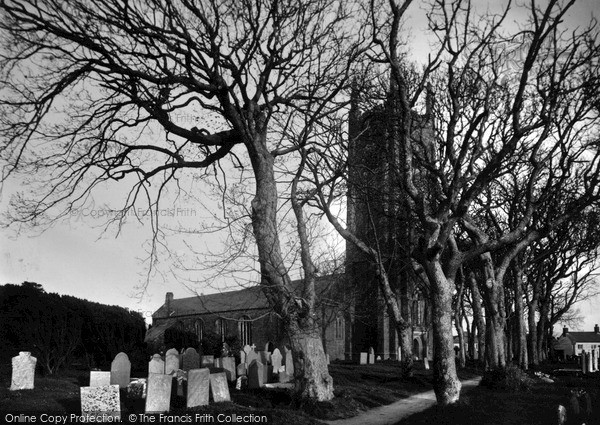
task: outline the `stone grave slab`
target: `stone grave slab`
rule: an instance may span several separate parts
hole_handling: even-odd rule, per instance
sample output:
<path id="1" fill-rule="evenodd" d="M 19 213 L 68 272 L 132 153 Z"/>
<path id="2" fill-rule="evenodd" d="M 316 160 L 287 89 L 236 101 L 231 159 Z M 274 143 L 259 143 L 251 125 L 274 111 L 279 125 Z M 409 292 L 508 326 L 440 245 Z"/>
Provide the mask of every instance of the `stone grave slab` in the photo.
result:
<path id="1" fill-rule="evenodd" d="M 375 355 L 373 347 L 370 347 L 369 350 L 368 354 L 369 364 L 374 364 L 375 362 Z"/>
<path id="2" fill-rule="evenodd" d="M 221 366 L 225 371 L 227 379 L 230 382 L 234 382 L 236 379 L 236 371 L 235 358 L 233 357 L 224 357 L 220 359 Z"/>
<path id="3" fill-rule="evenodd" d="M 361 352 L 360 355 L 360 363 L 358 364 L 364 365 L 368 363 L 368 353 L 366 352 Z"/>
<path id="4" fill-rule="evenodd" d="M 265 379 L 265 367 L 259 360 L 254 360 L 248 367 L 248 388 L 251 389 L 259 388 L 263 387 L 266 382 Z"/>
<path id="5" fill-rule="evenodd" d="M 149 374 L 153 373 L 164 374 L 165 372 L 165 360 L 164 362 L 159 354 L 155 354 L 149 362 L 148 371 Z"/>
<path id="6" fill-rule="evenodd" d="M 247 371 L 246 364 L 244 363 L 240 363 L 236 368 L 236 372 L 238 377 L 241 376 L 245 376 L 247 375 Z"/>
<path id="7" fill-rule="evenodd" d="M 105 371 L 90 371 L 90 381 L 89 386 L 92 387 L 109 386 L 111 379 L 111 372 Z"/>
<path id="8" fill-rule="evenodd" d="M 165 358 L 169 355 L 175 355 L 179 356 L 179 354 L 180 354 L 178 350 L 174 348 L 170 348 L 172 349 L 167 350 L 165 354 Z"/>
<path id="9" fill-rule="evenodd" d="M 183 371 L 188 371 L 192 369 L 196 369 L 200 368 L 201 364 L 200 360 L 200 356 L 197 351 L 193 348 L 187 348 L 183 354 L 182 367 Z"/>
<path id="10" fill-rule="evenodd" d="M 179 370 L 180 364 L 179 355 L 171 354 L 170 354 L 165 357 L 164 368 L 164 374 L 168 374 L 171 375 L 178 370 Z"/>
<path id="11" fill-rule="evenodd" d="M 187 406 L 188 408 L 207 405 L 209 404 L 209 377 L 210 373 L 208 368 L 204 368 L 202 369 L 193 369 L 188 372 L 187 397 Z"/>
<path id="12" fill-rule="evenodd" d="M 37 362 L 37 358 L 33 357 L 30 352 L 19 352 L 19 355 L 12 358 L 12 373 L 10 391 L 18 390 L 29 389 L 34 389 L 35 368 Z"/>
<path id="13" fill-rule="evenodd" d="M 145 407 L 145 413 L 159 413 L 168 412 L 170 408 L 170 404 L 173 378 L 171 375 L 162 374 L 153 374 L 148 377 L 147 393 Z"/>
<path id="14" fill-rule="evenodd" d="M 80 387 L 81 408 L 82 416 L 89 418 L 94 416 L 99 417 L 104 414 L 116 418 L 120 418 L 120 401 L 119 386 L 115 384 L 114 385 L 91 387 Z"/>
<path id="15" fill-rule="evenodd" d="M 200 367 L 205 368 L 214 367 L 214 356 L 210 355 L 205 355 L 201 357 Z"/>
<path id="16" fill-rule="evenodd" d="M 272 353 L 271 358 L 274 373 L 278 373 L 279 369 L 282 365 L 282 356 L 280 350 L 277 348 L 275 348 Z"/>
<path id="17" fill-rule="evenodd" d="M 212 397 L 214 402 L 220 402 L 231 401 L 226 375 L 223 371 L 222 373 L 211 373 L 209 377 L 210 381 L 210 385 Z"/>
<path id="18" fill-rule="evenodd" d="M 111 364 L 111 385 L 116 384 L 121 388 L 126 388 L 130 381 L 131 364 L 128 357 L 126 353 L 120 352 L 122 353 L 117 354 Z"/>

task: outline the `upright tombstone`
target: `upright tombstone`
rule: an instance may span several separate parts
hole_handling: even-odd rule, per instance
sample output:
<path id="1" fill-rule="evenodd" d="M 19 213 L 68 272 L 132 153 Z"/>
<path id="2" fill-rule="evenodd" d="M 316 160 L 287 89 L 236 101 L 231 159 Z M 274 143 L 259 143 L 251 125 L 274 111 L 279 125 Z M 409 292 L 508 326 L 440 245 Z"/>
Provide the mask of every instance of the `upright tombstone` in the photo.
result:
<path id="1" fill-rule="evenodd" d="M 364 365 L 368 363 L 368 353 L 366 352 L 360 352 L 360 359 L 359 364 Z"/>
<path id="2" fill-rule="evenodd" d="M 192 408 L 192 407 L 208 405 L 209 403 L 209 377 L 210 373 L 208 368 L 204 368 L 200 369 L 193 369 L 188 372 L 187 397 L 187 408 Z"/>
<path id="3" fill-rule="evenodd" d="M 220 367 L 224 368 L 226 374 L 227 380 L 231 382 L 235 382 L 236 378 L 236 371 L 235 358 L 233 357 L 222 357 L 220 363 Z"/>
<path id="4" fill-rule="evenodd" d="M 183 359 L 182 368 L 184 371 L 188 371 L 192 369 L 197 369 L 201 366 L 200 361 L 200 356 L 197 351 L 193 348 L 187 348 L 183 354 Z"/>
<path id="5" fill-rule="evenodd" d="M 238 377 L 245 376 L 247 375 L 247 368 L 245 363 L 240 363 L 236 368 L 236 373 Z"/>
<path id="6" fill-rule="evenodd" d="M 277 348 L 275 348 L 271 356 L 271 359 L 274 373 L 278 373 L 282 365 L 282 356 L 280 350 Z"/>
<path id="7" fill-rule="evenodd" d="M 148 376 L 147 393 L 145 407 L 145 413 L 161 413 L 168 412 L 170 408 L 170 404 L 173 378 L 171 375 L 161 374 L 153 374 Z"/>
<path id="8" fill-rule="evenodd" d="M 126 353 L 121 352 L 115 356 L 115 358 L 111 364 L 111 385 L 117 384 L 121 388 L 126 388 L 130 381 L 131 364 Z"/>
<path id="9" fill-rule="evenodd" d="M 164 362 L 159 354 L 154 354 L 152 358 L 149 363 L 148 370 L 148 374 L 156 373 L 160 374 L 164 374 L 165 372 L 165 360 Z"/>
<path id="10" fill-rule="evenodd" d="M 12 374 L 10 390 L 34 389 L 34 384 L 35 370 L 37 359 L 32 356 L 30 352 L 19 352 L 19 355 L 12 358 Z"/>
<path id="11" fill-rule="evenodd" d="M 264 381 L 265 373 L 264 369 L 265 367 L 260 361 L 254 360 L 248 367 L 248 388 L 251 389 L 259 388 L 263 387 L 266 382 Z"/>
<path id="12" fill-rule="evenodd" d="M 200 367 L 205 368 L 210 367 L 214 367 L 214 356 L 212 355 L 204 355 L 201 357 L 200 366 Z"/>
<path id="13" fill-rule="evenodd" d="M 209 376 L 210 381 L 210 385 L 212 396 L 214 402 L 220 402 L 231 401 L 226 375 L 223 371 L 219 373 L 214 373 Z"/>
<path id="14" fill-rule="evenodd" d="M 254 349 L 251 349 L 246 355 L 246 363 L 248 367 L 253 361 L 260 361 L 260 359 L 258 355 Z"/>
<path id="15" fill-rule="evenodd" d="M 247 360 L 248 354 L 252 351 L 254 351 L 252 347 L 250 345 L 246 344 L 243 348 L 242 350 L 245 354 L 245 358 L 244 356 L 245 362 L 246 364 L 250 364 L 249 363 Z"/>
<path id="16" fill-rule="evenodd" d="M 172 354 L 179 356 L 180 354 L 178 350 L 174 348 L 172 348 L 166 351 L 168 352 L 165 353 L 165 357 Z"/>
<path id="17" fill-rule="evenodd" d="M 370 347 L 369 350 L 369 364 L 374 364 L 375 362 L 375 355 L 373 347 Z"/>
<path id="18" fill-rule="evenodd" d="M 285 348 L 284 347 L 285 359 L 285 369 L 286 373 L 289 377 L 293 377 L 294 375 L 294 365 L 292 351 L 292 350 Z"/>
<path id="19" fill-rule="evenodd" d="M 172 374 L 177 372 L 180 368 L 180 363 L 179 354 L 169 354 L 165 356 L 164 369 L 164 374 L 172 375 Z"/>
<path id="20" fill-rule="evenodd" d="M 119 385 L 112 385 L 93 387 L 80 387 L 81 408 L 82 416 L 87 418 L 91 422 L 96 422 L 95 417 L 99 418 L 104 416 L 108 416 L 120 419 L 120 400 Z"/>
<path id="21" fill-rule="evenodd" d="M 109 386 L 111 378 L 111 372 L 103 371 L 90 371 L 90 381 L 89 386 L 92 387 Z"/>

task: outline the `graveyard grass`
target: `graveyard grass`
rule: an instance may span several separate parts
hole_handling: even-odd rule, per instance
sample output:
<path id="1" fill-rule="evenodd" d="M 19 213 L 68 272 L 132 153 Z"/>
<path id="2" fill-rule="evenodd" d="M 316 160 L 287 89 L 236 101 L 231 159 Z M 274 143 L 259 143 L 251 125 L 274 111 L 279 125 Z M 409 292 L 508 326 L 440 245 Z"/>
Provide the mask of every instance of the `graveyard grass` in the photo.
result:
<path id="1" fill-rule="evenodd" d="M 266 413 L 272 415 L 274 424 L 320 424 L 322 420 L 329 420 L 353 416 L 366 409 L 391 403 L 396 400 L 431 389 L 431 371 L 424 371 L 422 363 L 417 363 L 414 377 L 404 380 L 399 378 L 399 364 L 392 362 L 384 362 L 373 365 L 357 365 L 334 363 L 330 365 L 330 371 L 334 379 L 336 396 L 333 402 L 310 405 L 298 405 L 286 393 L 262 389 L 241 391 L 231 390 L 232 402 L 219 403 L 190 410 L 197 413 Z M 419 425 L 430 424 L 545 424 L 554 423 L 556 408 L 559 402 L 567 407 L 569 389 L 588 388 L 595 411 L 600 405 L 600 372 L 581 378 L 561 378 L 554 384 L 536 383 L 530 392 L 510 392 L 479 387 L 462 396 L 458 404 L 443 409 L 435 407 L 410 417 L 398 423 Z M 0 368 L 0 412 L 31 412 L 33 405 L 36 412 L 80 412 L 79 387 L 89 385 L 89 370 L 73 370 L 65 371 L 56 376 L 46 376 L 36 375 L 35 390 L 9 391 L 10 381 L 10 365 L 3 364 Z M 130 400 L 121 393 L 122 414 L 143 412 L 143 402 Z M 171 407 L 171 413 L 185 413 L 185 401 L 180 400 Z M 470 379 L 477 374 L 473 369 L 466 369 L 459 372 L 461 379 Z M 597 419 L 585 424 L 600 424 Z"/>

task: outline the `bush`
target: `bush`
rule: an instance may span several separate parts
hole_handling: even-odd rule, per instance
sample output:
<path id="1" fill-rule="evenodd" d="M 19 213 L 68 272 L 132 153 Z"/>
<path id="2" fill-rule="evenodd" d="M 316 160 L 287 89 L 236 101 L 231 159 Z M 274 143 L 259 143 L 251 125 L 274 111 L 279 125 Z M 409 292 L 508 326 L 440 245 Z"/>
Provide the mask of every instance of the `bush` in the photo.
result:
<path id="1" fill-rule="evenodd" d="M 480 385 L 493 389 L 499 389 L 513 392 L 524 391 L 528 391 L 532 388 L 533 380 L 525 372 L 516 366 L 512 365 L 507 365 L 506 367 L 493 369 L 485 372 Z"/>

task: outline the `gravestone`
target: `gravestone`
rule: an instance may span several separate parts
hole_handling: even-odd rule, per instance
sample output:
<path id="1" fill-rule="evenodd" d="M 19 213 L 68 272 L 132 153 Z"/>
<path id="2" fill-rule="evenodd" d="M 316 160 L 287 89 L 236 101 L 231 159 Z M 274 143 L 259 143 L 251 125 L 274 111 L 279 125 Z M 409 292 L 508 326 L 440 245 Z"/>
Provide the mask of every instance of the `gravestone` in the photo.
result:
<path id="1" fill-rule="evenodd" d="M 264 379 L 265 372 L 264 371 L 264 366 L 259 360 L 254 360 L 248 367 L 248 388 L 250 389 L 261 388 L 265 384 Z"/>
<path id="2" fill-rule="evenodd" d="M 210 367 L 214 367 L 214 356 L 210 355 L 203 355 L 201 358 L 200 366 L 203 368 Z"/>
<path id="3" fill-rule="evenodd" d="M 565 407 L 559 404 L 557 410 L 557 425 L 563 425 L 566 423 L 567 419 L 567 413 Z"/>
<path id="4" fill-rule="evenodd" d="M 375 362 L 375 355 L 373 347 L 371 347 L 370 346 L 368 354 L 369 353 L 368 357 L 369 359 L 369 364 L 374 364 Z"/>
<path id="5" fill-rule="evenodd" d="M 227 378 L 228 381 L 233 382 L 236 380 L 236 371 L 235 358 L 233 357 L 224 357 L 220 359 L 220 367 L 221 367 L 226 370 L 225 371 Z"/>
<path id="6" fill-rule="evenodd" d="M 12 358 L 12 374 L 10 390 L 34 389 L 34 384 L 35 370 L 37 359 L 32 356 L 30 352 L 19 352 L 19 355 Z"/>
<path id="7" fill-rule="evenodd" d="M 429 361 L 427 357 L 424 357 L 423 362 L 424 360 L 424 364 L 425 370 L 429 370 L 430 368 Z"/>
<path id="8" fill-rule="evenodd" d="M 259 360 L 265 365 L 270 364 L 271 362 L 271 353 L 267 351 L 262 351 L 258 353 L 259 357 Z"/>
<path id="9" fill-rule="evenodd" d="M 253 361 L 260 361 L 260 359 L 257 353 L 252 349 L 246 354 L 246 365 L 250 365 Z"/>
<path id="10" fill-rule="evenodd" d="M 90 381 L 89 386 L 92 387 L 109 386 L 111 378 L 111 372 L 101 371 L 90 371 Z"/>
<path id="11" fill-rule="evenodd" d="M 119 386 L 115 384 L 115 385 L 92 387 L 81 387 L 80 390 L 81 408 L 82 416 L 89 418 L 89 421 L 93 422 L 96 421 L 90 418 L 94 417 L 101 417 L 104 415 L 120 419 L 120 401 Z"/>
<path id="12" fill-rule="evenodd" d="M 278 373 L 280 368 L 282 365 L 282 356 L 280 350 L 277 348 L 275 348 L 271 356 L 271 359 L 273 367 L 273 372 Z"/>
<path id="13" fill-rule="evenodd" d="M 201 365 L 200 360 L 200 356 L 197 351 L 193 348 L 187 348 L 183 354 L 182 367 L 183 371 L 188 371 L 192 369 L 198 369 Z"/>
<path id="14" fill-rule="evenodd" d="M 120 352 L 122 353 L 117 354 L 111 364 L 111 385 L 117 384 L 121 388 L 126 388 L 130 381 L 131 364 L 128 357 L 126 353 Z"/>
<path id="15" fill-rule="evenodd" d="M 178 350 L 174 348 L 172 348 L 168 350 L 167 351 L 165 354 L 165 357 L 169 355 L 175 355 L 179 356 L 179 354 L 180 354 Z"/>
<path id="16" fill-rule="evenodd" d="M 236 368 L 237 376 L 245 376 L 247 375 L 247 371 L 246 364 L 244 363 L 240 363 Z"/>
<path id="17" fill-rule="evenodd" d="M 165 360 L 164 362 L 159 354 L 155 354 L 152 358 L 149 363 L 148 369 L 148 373 L 150 374 L 154 373 L 163 374 L 165 373 Z"/>
<path id="18" fill-rule="evenodd" d="M 290 378 L 294 376 L 294 365 L 293 360 L 292 351 L 286 348 L 284 349 L 285 357 L 285 368 L 286 373 Z"/>
<path id="19" fill-rule="evenodd" d="M 145 413 L 159 413 L 168 412 L 170 408 L 170 404 L 173 378 L 171 375 L 161 374 L 153 374 L 148 377 L 147 392 L 145 407 Z"/>
<path id="20" fill-rule="evenodd" d="M 231 401 L 226 375 L 223 371 L 220 373 L 212 373 L 209 377 L 210 381 L 210 385 L 212 396 L 214 402 L 220 402 Z"/>
<path id="21" fill-rule="evenodd" d="M 252 351 L 254 351 L 251 346 L 247 345 L 245 345 L 242 350 L 245 354 L 245 363 L 248 364 L 250 363 L 247 360 L 248 354 Z"/>
<path id="22" fill-rule="evenodd" d="M 367 364 L 368 360 L 368 353 L 366 352 L 361 352 L 360 355 L 360 360 L 359 364 L 363 365 Z"/>
<path id="23" fill-rule="evenodd" d="M 188 372 L 187 397 L 187 408 L 208 405 L 209 403 L 209 377 L 210 373 L 208 368 L 201 369 L 193 369 Z"/>
<path id="24" fill-rule="evenodd" d="M 171 375 L 175 372 L 180 369 L 180 362 L 179 355 L 177 354 L 170 354 L 165 357 L 164 368 L 164 369 L 163 373 L 166 374 Z"/>

